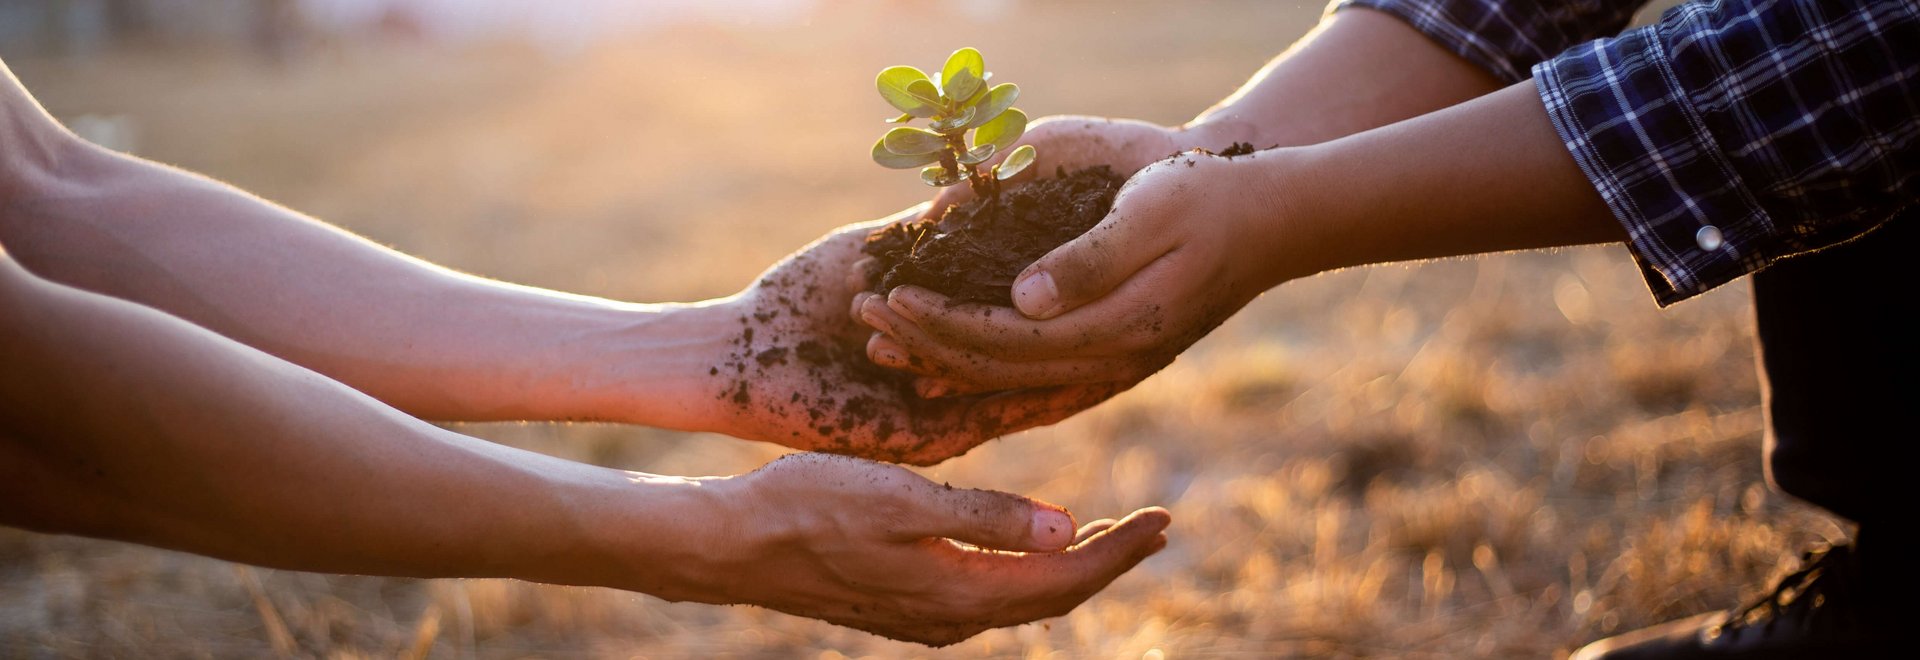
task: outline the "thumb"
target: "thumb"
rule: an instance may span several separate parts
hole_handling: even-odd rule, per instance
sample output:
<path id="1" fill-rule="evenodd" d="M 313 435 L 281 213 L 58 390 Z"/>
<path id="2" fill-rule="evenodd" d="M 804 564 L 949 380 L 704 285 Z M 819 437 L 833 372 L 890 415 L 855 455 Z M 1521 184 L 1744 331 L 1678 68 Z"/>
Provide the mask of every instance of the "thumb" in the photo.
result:
<path id="1" fill-rule="evenodd" d="M 1076 530 L 1071 515 L 1062 508 L 1020 496 L 996 491 L 935 486 L 919 491 L 922 495 L 918 504 L 918 515 L 903 531 L 903 540 L 935 537 L 952 539 L 989 549 L 1030 552 L 1052 552 L 1062 550 L 1073 542 Z"/>
<path id="2" fill-rule="evenodd" d="M 1165 205 L 1156 203 L 1159 191 L 1130 184 L 1121 191 L 1107 217 L 1087 232 L 1052 250 L 1020 273 L 1012 288 L 1013 303 L 1021 313 L 1032 319 L 1047 320 L 1099 299 L 1118 287 L 1134 274 L 1170 250 L 1177 238 L 1165 230 Z"/>

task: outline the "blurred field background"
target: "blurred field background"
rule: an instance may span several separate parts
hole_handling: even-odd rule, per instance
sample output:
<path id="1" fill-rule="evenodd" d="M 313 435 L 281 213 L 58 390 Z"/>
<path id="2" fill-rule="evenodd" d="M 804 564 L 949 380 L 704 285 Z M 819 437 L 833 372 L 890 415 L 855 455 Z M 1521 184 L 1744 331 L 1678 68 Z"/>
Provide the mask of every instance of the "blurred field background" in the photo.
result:
<path id="1" fill-rule="evenodd" d="M 1663 312 L 1655 308 L 1624 250 L 1614 247 L 1354 270 L 1289 284 L 1267 295 L 1140 388 L 1066 423 L 997 441 L 926 472 L 941 481 L 1024 493 L 1068 506 L 1084 521 L 1158 503 L 1176 513 L 1171 546 L 1067 617 L 986 634 L 938 652 L 749 607 L 676 606 L 631 593 L 493 580 L 407 580 L 269 571 L 136 546 L 0 529 L 0 657 L 657 657 L 1552 657 L 1602 635 L 1732 603 L 1761 589 L 1808 542 L 1845 536 L 1841 523 L 1765 489 L 1747 290 L 1739 283 Z M 875 70 L 899 62 L 933 67 L 955 46 L 977 45 L 1001 80 L 1020 82 L 1029 114 L 1091 113 L 1180 123 L 1220 98 L 1315 22 L 1322 5 L 1296 2 L 802 2 L 628 3 L 618 22 L 575 15 L 623 3 L 554 4 L 555 21 L 528 19 L 543 4 L 410 2 L 472 20 L 447 24 L 399 12 L 288 31 L 285 25 L 186 38 L 62 39 L 27 24 L 39 2 L 0 1 L 0 53 L 53 113 L 102 142 L 212 175 L 430 260 L 496 278 L 627 300 L 691 300 L 734 292 L 767 264 L 838 224 L 878 217 L 929 195 L 914 176 L 881 170 L 866 155 L 888 112 L 870 86 Z M 562 457 L 663 474 L 733 474 L 782 454 L 780 448 L 718 437 L 596 425 L 472 425 L 461 431 Z"/>

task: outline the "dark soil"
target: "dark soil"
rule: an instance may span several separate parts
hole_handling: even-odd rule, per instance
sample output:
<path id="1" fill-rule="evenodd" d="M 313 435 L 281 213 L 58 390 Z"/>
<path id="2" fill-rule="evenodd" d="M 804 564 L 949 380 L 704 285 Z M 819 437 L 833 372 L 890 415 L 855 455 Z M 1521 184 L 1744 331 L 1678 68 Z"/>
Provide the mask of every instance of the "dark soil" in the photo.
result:
<path id="1" fill-rule="evenodd" d="M 1006 188 L 994 199 L 979 198 L 948 209 L 938 220 L 921 220 L 887 225 L 871 233 L 862 251 L 879 261 L 873 290 L 882 294 L 902 285 L 916 285 L 945 295 L 956 302 L 973 302 L 1012 307 L 1011 286 L 1015 277 L 1033 262 L 1064 243 L 1088 231 L 1104 219 L 1125 179 L 1105 165 L 1069 172 L 1056 168 L 1055 176 Z M 1249 143 L 1236 143 L 1216 154 L 1230 158 L 1255 152 Z"/>
<path id="2" fill-rule="evenodd" d="M 1231 145 L 1226 149 L 1215 154 L 1227 158 L 1253 154 L 1256 150 L 1251 143 L 1242 142 L 1238 142 Z"/>
<path id="3" fill-rule="evenodd" d="M 1046 253 L 1092 228 L 1105 217 L 1125 179 L 1104 165 L 1068 173 L 1056 169 L 1056 176 L 1005 188 L 995 200 L 978 199 L 950 208 L 940 219 L 891 224 L 873 231 L 863 251 L 879 260 L 880 274 L 874 290 L 883 293 L 901 285 L 915 285 L 941 293 L 957 301 L 1012 306 L 1010 287 L 1016 275 Z"/>

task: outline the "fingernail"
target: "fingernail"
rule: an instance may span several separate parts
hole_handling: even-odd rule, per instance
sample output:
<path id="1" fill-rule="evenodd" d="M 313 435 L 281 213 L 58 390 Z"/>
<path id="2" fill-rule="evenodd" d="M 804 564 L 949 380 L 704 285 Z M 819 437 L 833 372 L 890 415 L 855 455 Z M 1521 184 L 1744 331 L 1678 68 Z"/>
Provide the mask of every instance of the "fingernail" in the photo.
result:
<path id="1" fill-rule="evenodd" d="M 1043 270 L 1027 276 L 1016 283 L 1012 291 L 1015 306 L 1024 314 L 1031 318 L 1044 320 L 1052 317 L 1060 311 L 1061 303 L 1056 285 L 1050 274 Z"/>
<path id="2" fill-rule="evenodd" d="M 894 333 L 894 329 L 884 315 L 872 309 L 873 302 L 870 298 L 867 305 L 863 305 L 861 313 L 861 318 L 870 326 L 884 334 L 891 335 Z"/>
<path id="3" fill-rule="evenodd" d="M 896 287 L 886 298 L 887 307 L 908 320 L 918 323 L 922 320 L 913 306 L 922 302 L 915 298 L 920 295 L 909 286 Z"/>
<path id="4" fill-rule="evenodd" d="M 870 342 L 870 357 L 874 362 L 883 366 L 896 367 L 904 367 L 908 362 L 904 352 L 898 345 L 884 337 L 880 337 Z"/>
<path id="5" fill-rule="evenodd" d="M 1071 517 L 1064 512 L 1046 508 L 1038 508 L 1032 516 L 1032 537 L 1038 547 L 1057 548 L 1064 547 L 1070 542 L 1075 531 L 1072 525 Z"/>

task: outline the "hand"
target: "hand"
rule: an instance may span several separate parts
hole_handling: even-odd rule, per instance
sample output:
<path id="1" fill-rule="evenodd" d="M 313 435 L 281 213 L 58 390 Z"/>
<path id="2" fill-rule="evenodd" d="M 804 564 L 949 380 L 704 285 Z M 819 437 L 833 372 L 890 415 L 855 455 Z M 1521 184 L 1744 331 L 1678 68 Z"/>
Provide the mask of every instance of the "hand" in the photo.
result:
<path id="1" fill-rule="evenodd" d="M 821 454 L 794 454 L 737 479 L 742 497 L 726 498 L 744 524 L 743 539 L 714 548 L 726 557 L 701 572 L 719 581 L 726 602 L 749 603 L 935 647 L 959 642 L 984 630 L 1064 615 L 1142 560 L 1164 548 L 1169 517 L 1163 509 L 1144 509 L 1119 522 L 1101 520 L 1074 531 L 1072 517 L 1059 507 L 1000 492 L 954 488 L 931 482 L 901 467 Z"/>
<path id="2" fill-rule="evenodd" d="M 797 448 L 914 464 L 932 464 L 960 454 L 994 437 L 1053 422 L 1105 400 L 1119 390 L 1106 384 L 1036 389 L 930 402 L 914 395 L 909 376 L 874 366 L 862 353 L 870 332 L 847 315 L 855 289 L 846 276 L 871 228 L 921 212 L 918 206 L 886 220 L 843 227 L 770 269 L 750 288 L 714 308 L 729 317 L 727 326 L 733 335 L 727 355 L 707 372 L 714 392 L 706 401 L 719 407 L 708 416 L 718 420 L 715 430 L 740 437 L 766 440 Z"/>
<path id="3" fill-rule="evenodd" d="M 955 304 L 939 294 L 916 287 L 899 287 L 884 297 L 871 294 L 860 297 L 855 314 L 881 332 L 869 341 L 868 354 L 876 363 L 923 376 L 914 386 L 925 397 L 1015 388 L 1101 383 L 1124 389 L 1154 373 L 1264 290 L 1293 275 L 1316 271 L 1273 257 L 1288 241 L 1284 231 L 1258 223 L 1287 216 L 1280 166 L 1285 149 L 1231 158 L 1191 153 L 1156 162 L 1133 177 L 1122 189 L 1109 216 L 1086 234 L 1047 254 L 1016 277 L 1012 295 L 1020 313 L 978 304 Z"/>

